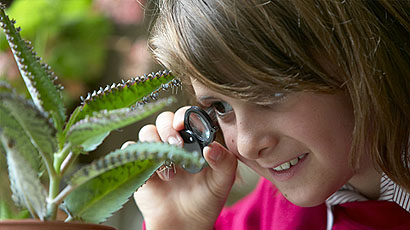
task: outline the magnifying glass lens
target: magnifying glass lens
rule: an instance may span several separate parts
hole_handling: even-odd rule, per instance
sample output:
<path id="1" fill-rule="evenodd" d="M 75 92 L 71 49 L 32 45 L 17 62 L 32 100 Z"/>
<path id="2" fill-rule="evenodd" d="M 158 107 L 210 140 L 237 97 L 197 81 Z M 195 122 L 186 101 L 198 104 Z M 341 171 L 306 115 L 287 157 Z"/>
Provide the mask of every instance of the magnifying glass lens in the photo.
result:
<path id="1" fill-rule="evenodd" d="M 201 153 L 203 158 L 203 148 L 208 145 L 214 140 L 217 130 L 217 126 L 214 125 L 212 120 L 207 112 L 196 106 L 193 106 L 185 112 L 184 125 L 186 129 L 179 131 L 180 134 L 184 141 L 184 147 L 187 151 L 191 152 L 195 151 Z M 203 168 L 201 167 L 181 165 L 185 170 L 191 173 L 198 173 Z"/>
<path id="2" fill-rule="evenodd" d="M 210 137 L 210 129 L 207 125 L 207 123 L 202 116 L 201 116 L 197 113 L 193 113 L 190 113 L 188 120 L 189 123 L 191 127 L 191 131 L 196 135 L 196 137 L 202 141 L 207 141 Z"/>

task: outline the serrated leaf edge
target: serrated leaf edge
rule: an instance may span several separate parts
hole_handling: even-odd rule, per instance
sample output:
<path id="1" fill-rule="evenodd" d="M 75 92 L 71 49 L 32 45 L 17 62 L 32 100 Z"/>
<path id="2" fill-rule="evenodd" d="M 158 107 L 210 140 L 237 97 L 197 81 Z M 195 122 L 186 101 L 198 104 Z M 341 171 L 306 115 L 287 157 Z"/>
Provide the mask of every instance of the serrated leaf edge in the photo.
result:
<path id="1" fill-rule="evenodd" d="M 24 205 L 28 209 L 32 216 L 43 221 L 46 213 L 46 191 L 42 186 L 40 181 L 35 172 L 27 162 L 25 161 L 14 147 L 13 141 L 4 136 L 5 135 L 0 134 L 0 140 L 3 144 L 3 146 L 6 150 L 7 154 L 7 160 L 9 172 L 9 176 L 12 190 L 14 198 L 18 198 L 18 201 L 14 200 L 21 205 Z M 29 188 L 26 186 L 30 186 Z"/>

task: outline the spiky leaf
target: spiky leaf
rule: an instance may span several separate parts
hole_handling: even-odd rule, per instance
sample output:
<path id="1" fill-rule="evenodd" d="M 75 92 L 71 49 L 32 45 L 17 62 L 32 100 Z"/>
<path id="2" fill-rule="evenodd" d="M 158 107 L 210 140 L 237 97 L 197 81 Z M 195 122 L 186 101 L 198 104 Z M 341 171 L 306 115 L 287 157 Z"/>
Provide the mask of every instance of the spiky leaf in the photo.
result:
<path id="1" fill-rule="evenodd" d="M 45 157 L 50 156 L 56 150 L 56 142 L 53 136 L 55 131 L 46 118 L 31 102 L 23 98 L 13 94 L 8 94 L 0 93 L 0 131 L 6 136 L 16 142 L 17 148 L 18 150 L 35 171 L 40 172 L 42 162 L 40 158 L 40 154 L 44 154 Z"/>
<path id="2" fill-rule="evenodd" d="M 136 161 L 136 162 L 146 160 L 153 160 L 157 162 L 162 162 L 166 160 L 170 160 L 177 164 L 188 166 L 193 165 L 198 166 L 202 166 L 206 163 L 199 153 L 195 152 L 187 152 L 185 149 L 164 143 L 156 142 L 137 142 L 129 145 L 125 148 L 116 150 L 80 169 L 72 175 L 68 183 L 75 187 L 80 185 L 89 180 L 110 170 L 128 163 Z"/>
<path id="3" fill-rule="evenodd" d="M 128 146 L 123 149 L 115 151 L 76 172 L 69 182 L 70 186 L 80 186 L 72 192 L 65 200 L 65 204 L 74 219 L 82 220 L 88 222 L 100 223 L 110 216 L 124 204 L 136 189 L 137 190 L 168 158 L 177 164 L 186 165 L 203 165 L 204 161 L 199 154 L 194 154 L 187 152 L 183 149 L 170 145 L 162 143 L 137 143 Z"/>
<path id="4" fill-rule="evenodd" d="M 42 113 L 29 101 L 25 99 L 14 94 L 4 94 L 0 93 L 0 108 L 4 114 L 1 114 L 6 118 L 13 119 L 18 122 L 18 124 L 24 132 L 27 137 L 29 137 L 31 143 L 35 146 L 37 150 L 44 154 L 50 155 L 56 151 L 57 147 L 57 142 L 55 138 L 54 138 L 56 130 L 54 128 L 48 121 L 47 117 Z M 13 123 L 10 119 L 10 123 L 7 121 L 0 121 L 0 126 L 5 128 L 10 126 Z M 14 127 L 17 131 L 20 128 Z M 9 128 L 9 130 L 13 128 Z"/>
<path id="5" fill-rule="evenodd" d="M 167 99 L 163 99 L 147 104 L 138 106 L 134 108 L 128 108 L 112 110 L 110 111 L 104 110 L 94 113 L 93 116 L 82 120 L 72 126 L 68 134 L 67 139 L 74 145 L 81 145 L 85 151 L 90 151 L 95 149 L 111 131 L 133 123 L 147 117 L 152 114 L 169 105 L 175 101 L 172 97 Z"/>
<path id="6" fill-rule="evenodd" d="M 74 119 L 75 122 L 85 118 L 85 117 L 90 116 L 95 112 L 103 110 L 112 110 L 130 107 L 138 102 L 145 102 L 150 98 L 156 99 L 159 91 L 180 85 L 179 81 L 175 79 L 173 75 L 168 71 L 160 71 L 158 72 L 131 79 L 127 81 L 102 88 L 97 92 L 95 91 L 87 96 L 86 98 L 82 98 L 83 104 L 81 107 L 81 111 L 74 117 L 73 115 L 70 119 Z M 70 121 L 68 122 L 75 123 Z"/>
<path id="7" fill-rule="evenodd" d="M 122 207 L 136 189 L 142 185 L 155 171 L 162 164 L 160 163 L 147 160 L 145 161 L 128 163 L 114 171 L 108 172 L 100 176 L 81 186 L 67 197 L 65 201 L 65 204 L 73 216 L 71 220 L 79 220 L 94 223 L 100 223 L 104 221 L 116 211 Z"/>
<path id="8" fill-rule="evenodd" d="M 79 144 L 81 151 L 77 152 L 79 153 L 83 152 L 84 153 L 92 151 L 96 149 L 105 139 L 110 133 L 111 132 L 107 132 L 103 133 L 97 134 L 94 136 L 92 136 L 85 140 Z"/>
<path id="9" fill-rule="evenodd" d="M 30 44 L 22 39 L 19 33 L 20 29 L 14 27 L 15 20 L 12 22 L 5 13 L 3 5 L 0 9 L 0 25 L 5 33 L 6 37 L 25 83 L 34 103 L 40 111 L 49 113 L 51 118 L 53 118 L 55 126 L 58 130 L 62 130 L 63 124 L 65 120 L 65 109 L 63 103 L 60 87 L 54 84 L 56 77 L 48 65 L 40 63 L 39 59 L 33 51 Z"/>
<path id="10" fill-rule="evenodd" d="M 13 200 L 19 205 L 28 209 L 33 217 L 43 220 L 45 216 L 46 212 L 46 191 L 42 186 L 39 178 L 38 178 L 36 173 L 28 162 L 23 157 L 18 151 L 16 147 L 16 143 L 9 139 L 4 135 L 0 134 L 0 139 L 6 151 L 7 155 L 7 159 L 8 169 L 11 187 L 13 194 Z"/>

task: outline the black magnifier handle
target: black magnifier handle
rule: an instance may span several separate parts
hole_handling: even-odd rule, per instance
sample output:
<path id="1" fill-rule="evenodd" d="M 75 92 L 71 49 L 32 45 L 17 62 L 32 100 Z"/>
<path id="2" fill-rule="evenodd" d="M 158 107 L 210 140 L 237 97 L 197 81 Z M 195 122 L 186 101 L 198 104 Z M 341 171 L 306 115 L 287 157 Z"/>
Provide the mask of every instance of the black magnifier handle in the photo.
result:
<path id="1" fill-rule="evenodd" d="M 184 146 L 183 148 L 189 152 L 195 152 L 195 151 L 203 157 L 203 148 L 202 146 L 199 142 L 194 136 L 191 130 L 183 130 L 178 132 L 183 139 L 184 141 Z M 182 169 L 183 168 L 190 173 L 197 173 L 201 171 L 203 167 L 199 167 L 192 165 L 182 165 Z"/>
<path id="2" fill-rule="evenodd" d="M 194 106 L 186 110 L 184 120 L 185 129 L 179 132 L 184 141 L 184 149 L 190 152 L 197 152 L 203 156 L 203 148 L 211 143 L 215 138 L 215 134 L 217 129 L 208 113 L 198 107 Z M 187 165 L 181 165 L 185 170 L 191 173 L 197 173 L 201 171 L 203 167 L 199 167 Z"/>

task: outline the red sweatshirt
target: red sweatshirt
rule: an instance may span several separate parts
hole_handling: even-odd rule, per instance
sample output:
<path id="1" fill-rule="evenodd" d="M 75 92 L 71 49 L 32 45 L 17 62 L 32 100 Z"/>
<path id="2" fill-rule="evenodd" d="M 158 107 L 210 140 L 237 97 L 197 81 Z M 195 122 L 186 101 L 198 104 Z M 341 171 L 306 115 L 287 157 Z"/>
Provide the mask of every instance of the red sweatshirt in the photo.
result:
<path id="1" fill-rule="evenodd" d="M 231 207 L 224 208 L 216 222 L 215 226 L 215 230 L 287 230 L 325 230 L 327 222 L 327 209 L 325 204 L 309 208 L 305 208 L 294 205 L 285 199 L 281 194 L 270 182 L 262 178 L 258 185 L 254 191 Z M 379 229 L 410 230 L 410 213 L 394 202 L 384 201 L 362 201 L 339 204 L 333 207 L 333 214 L 334 220 L 332 229 L 337 230 L 372 230 Z"/>

